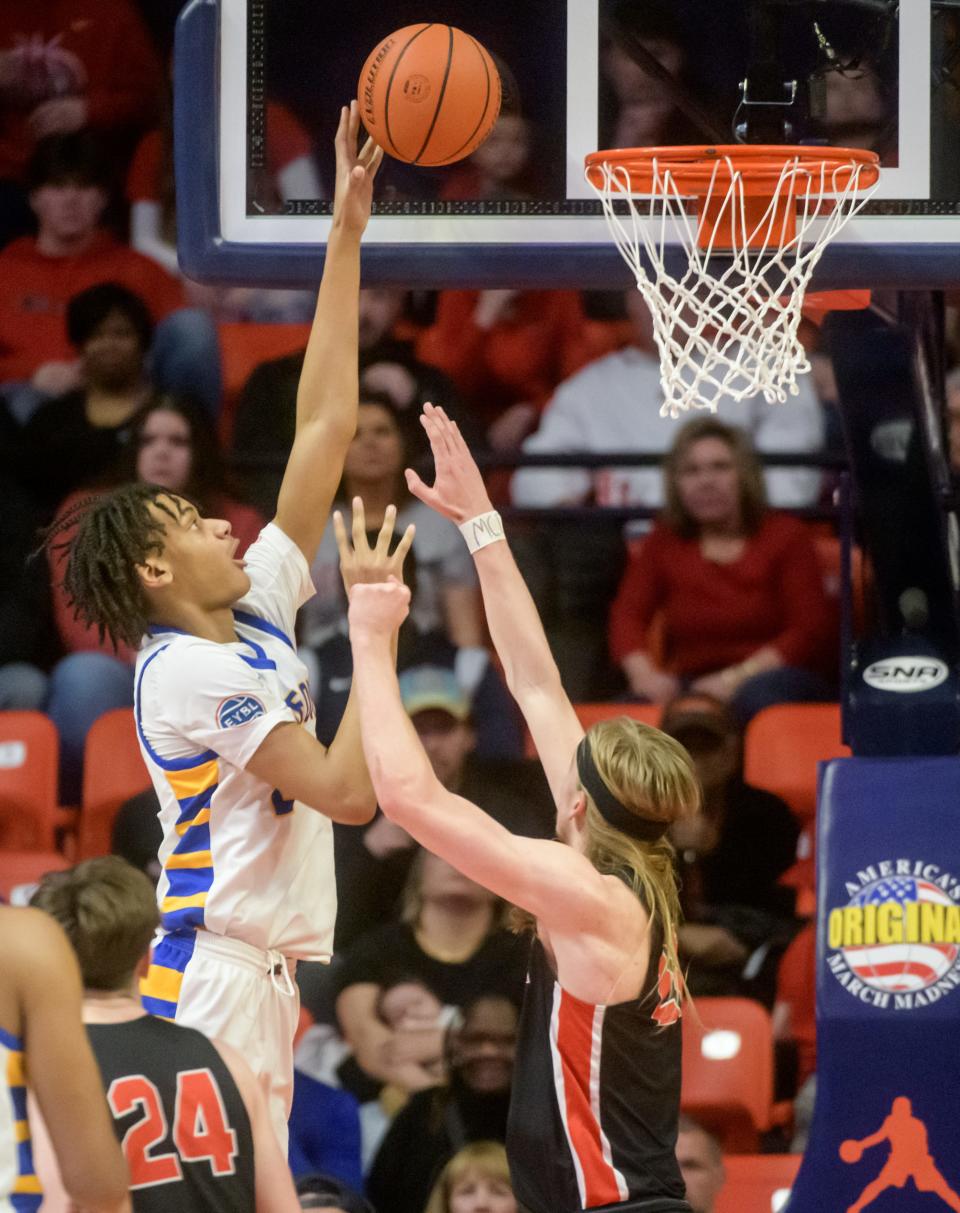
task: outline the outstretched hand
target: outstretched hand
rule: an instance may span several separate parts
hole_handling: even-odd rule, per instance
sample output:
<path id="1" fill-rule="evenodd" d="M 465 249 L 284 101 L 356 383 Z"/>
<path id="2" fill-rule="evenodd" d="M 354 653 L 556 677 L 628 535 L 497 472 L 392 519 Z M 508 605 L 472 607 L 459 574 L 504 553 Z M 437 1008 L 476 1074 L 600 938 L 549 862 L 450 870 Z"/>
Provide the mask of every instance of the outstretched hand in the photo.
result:
<path id="1" fill-rule="evenodd" d="M 415 525 L 409 524 L 392 554 L 389 550 L 397 514 L 396 506 L 388 505 L 375 546 L 371 549 L 367 537 L 364 507 L 361 497 L 354 497 L 352 505 L 352 542 L 348 539 L 342 513 L 335 511 L 333 517 L 334 531 L 339 552 L 341 572 L 348 596 L 353 586 L 362 583 L 383 583 L 392 578 L 402 583 L 404 561 L 414 539 Z"/>
<path id="2" fill-rule="evenodd" d="M 372 584 L 355 584 L 351 589 L 348 616 L 351 636 L 355 638 L 361 635 L 392 636 L 400 627 L 406 618 L 409 610 L 410 590 L 392 576 L 388 581 Z"/>
<path id="3" fill-rule="evenodd" d="M 492 506 L 479 469 L 455 422 L 448 418 L 443 409 L 426 403 L 420 420 L 429 438 L 435 466 L 435 481 L 432 487 L 427 485 L 413 469 L 407 468 L 405 474 L 408 487 L 412 494 L 442 515 L 459 524 L 491 510 Z"/>
<path id="4" fill-rule="evenodd" d="M 335 140 L 336 160 L 336 178 L 333 213 L 334 224 L 360 235 L 365 229 L 370 216 L 373 198 L 373 183 L 383 157 L 383 151 L 370 136 L 361 150 L 357 151 L 360 128 L 359 104 L 354 100 L 349 107 L 343 107 Z"/>

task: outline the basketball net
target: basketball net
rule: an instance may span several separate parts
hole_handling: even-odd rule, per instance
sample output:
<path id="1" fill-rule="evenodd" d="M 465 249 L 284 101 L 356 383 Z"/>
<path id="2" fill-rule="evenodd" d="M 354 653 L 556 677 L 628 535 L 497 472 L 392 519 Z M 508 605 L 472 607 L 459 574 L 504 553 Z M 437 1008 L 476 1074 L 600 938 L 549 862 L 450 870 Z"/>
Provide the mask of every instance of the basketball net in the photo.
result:
<path id="1" fill-rule="evenodd" d="M 825 248 L 864 205 L 879 179 L 878 160 L 872 153 L 833 148 L 736 146 L 705 149 L 670 148 L 599 152 L 587 158 L 586 177 L 601 200 L 609 230 L 652 314 L 654 338 L 660 355 L 664 401 L 659 414 L 675 418 L 690 408 L 714 410 L 723 395 L 739 401 L 762 393 L 768 402 L 783 402 L 800 391 L 796 379 L 811 367 L 798 335 L 805 292 Z"/>

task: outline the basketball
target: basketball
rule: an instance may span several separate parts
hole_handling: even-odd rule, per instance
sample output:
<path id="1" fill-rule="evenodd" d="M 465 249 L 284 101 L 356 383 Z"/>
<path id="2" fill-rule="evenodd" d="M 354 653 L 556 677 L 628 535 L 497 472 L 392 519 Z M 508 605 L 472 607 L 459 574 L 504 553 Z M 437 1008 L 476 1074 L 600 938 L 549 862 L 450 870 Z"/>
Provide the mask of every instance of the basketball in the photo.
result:
<path id="1" fill-rule="evenodd" d="M 847 1139 L 842 1142 L 839 1148 L 840 1159 L 846 1163 L 855 1163 L 859 1161 L 862 1155 L 862 1150 L 858 1142 L 851 1139 Z"/>
<path id="2" fill-rule="evenodd" d="M 424 23 L 402 28 L 385 39 L 369 56 L 360 75 L 357 94 L 364 126 L 377 143 L 392 157 L 408 163 L 426 166 L 448 165 L 469 155 L 488 137 L 499 115 L 502 90 L 500 74 L 489 52 L 473 37 L 452 25 Z"/>

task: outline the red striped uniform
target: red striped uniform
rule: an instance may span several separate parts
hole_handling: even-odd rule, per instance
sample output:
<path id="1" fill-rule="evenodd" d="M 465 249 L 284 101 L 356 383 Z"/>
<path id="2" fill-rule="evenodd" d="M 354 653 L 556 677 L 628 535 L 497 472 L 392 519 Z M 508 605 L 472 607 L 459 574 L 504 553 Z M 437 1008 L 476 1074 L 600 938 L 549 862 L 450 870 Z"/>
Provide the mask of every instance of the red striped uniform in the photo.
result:
<path id="1" fill-rule="evenodd" d="M 609 1208 L 640 1213 L 690 1213 L 675 1156 L 680 1086 L 680 1006 L 663 954 L 660 932 L 653 932 L 650 971 L 640 998 L 606 1007 L 582 1002 L 560 987 L 540 940 L 533 940 L 518 1046 L 506 1146 L 517 1199 L 531 1213 L 558 1213 Z"/>

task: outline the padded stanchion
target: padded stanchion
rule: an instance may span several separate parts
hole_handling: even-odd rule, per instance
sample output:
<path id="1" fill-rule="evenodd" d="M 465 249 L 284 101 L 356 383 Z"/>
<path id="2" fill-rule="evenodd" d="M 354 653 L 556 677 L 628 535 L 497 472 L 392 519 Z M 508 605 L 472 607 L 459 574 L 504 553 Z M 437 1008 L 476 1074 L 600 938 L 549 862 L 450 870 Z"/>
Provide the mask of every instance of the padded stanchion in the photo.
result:
<path id="1" fill-rule="evenodd" d="M 822 766 L 818 800 L 817 1099 L 808 1148 L 789 1203 L 790 1213 L 934 1213 L 939 1206 L 960 1211 L 960 1119 L 956 1112 L 960 1070 L 960 758 L 837 759 Z"/>

